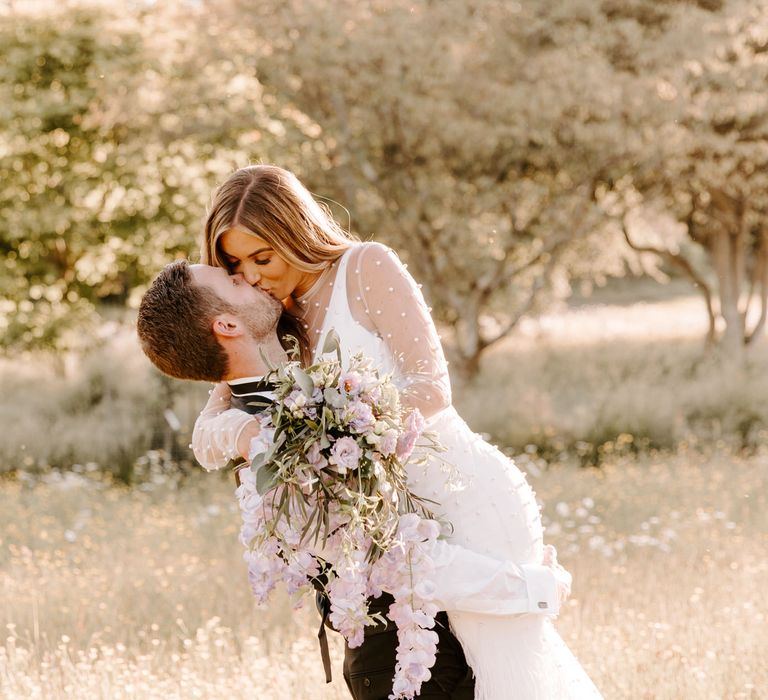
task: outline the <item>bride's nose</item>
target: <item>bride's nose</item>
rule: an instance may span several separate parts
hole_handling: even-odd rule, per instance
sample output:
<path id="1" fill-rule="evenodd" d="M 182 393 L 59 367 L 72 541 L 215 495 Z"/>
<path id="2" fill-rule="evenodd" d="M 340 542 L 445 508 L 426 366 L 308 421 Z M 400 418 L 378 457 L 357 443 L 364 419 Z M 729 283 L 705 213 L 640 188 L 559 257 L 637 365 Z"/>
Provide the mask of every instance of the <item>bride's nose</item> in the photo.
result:
<path id="1" fill-rule="evenodd" d="M 260 281 L 261 277 L 257 269 L 254 265 L 245 265 L 241 271 L 244 279 L 249 285 L 254 286 Z"/>

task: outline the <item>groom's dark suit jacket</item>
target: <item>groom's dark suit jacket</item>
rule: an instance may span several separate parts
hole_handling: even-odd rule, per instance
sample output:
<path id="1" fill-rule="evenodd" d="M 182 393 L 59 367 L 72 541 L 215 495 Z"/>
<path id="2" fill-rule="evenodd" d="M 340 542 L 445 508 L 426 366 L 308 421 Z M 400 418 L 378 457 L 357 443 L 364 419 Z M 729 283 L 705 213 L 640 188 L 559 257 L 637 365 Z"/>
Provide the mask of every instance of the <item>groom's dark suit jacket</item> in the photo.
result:
<path id="1" fill-rule="evenodd" d="M 364 642 L 360 647 L 351 649 L 346 644 L 343 673 L 346 682 L 354 700 L 386 700 L 392 691 L 392 680 L 394 673 L 397 642 L 397 629 L 394 623 L 389 622 L 366 627 Z M 422 685 L 418 698 L 426 700 L 472 700 L 474 696 L 474 680 L 460 644 L 450 630 L 446 613 L 441 611 L 436 617 L 436 631 L 438 635 L 437 658 L 431 672 L 431 679 Z M 268 393 L 271 387 L 264 382 L 254 381 L 229 386 L 232 392 L 232 406 L 253 414 L 259 412 L 270 404 Z M 330 663 L 325 635 L 325 626 L 331 627 L 328 621 L 330 603 L 324 593 L 318 592 L 317 603 L 322 619 L 319 635 L 321 649 L 327 682 L 331 680 Z M 388 593 L 369 601 L 369 612 L 374 613 L 379 612 L 384 619 L 393 599 Z M 322 588 L 318 581 L 317 589 Z"/>

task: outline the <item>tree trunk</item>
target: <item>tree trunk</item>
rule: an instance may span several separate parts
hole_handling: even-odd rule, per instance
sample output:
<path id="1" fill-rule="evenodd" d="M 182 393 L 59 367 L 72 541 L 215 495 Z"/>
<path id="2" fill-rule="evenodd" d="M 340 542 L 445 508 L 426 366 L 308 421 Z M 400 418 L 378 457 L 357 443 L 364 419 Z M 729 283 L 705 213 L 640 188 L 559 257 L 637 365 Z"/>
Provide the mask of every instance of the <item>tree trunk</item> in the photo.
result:
<path id="1" fill-rule="evenodd" d="M 463 301 L 458 318 L 454 325 L 456 356 L 454 361 L 457 372 L 464 381 L 470 382 L 476 378 L 480 368 L 480 357 L 485 346 L 481 337 L 479 323 L 479 304 L 477 298 L 469 297 Z"/>
<path id="2" fill-rule="evenodd" d="M 714 234 L 711 251 L 714 265 L 718 280 L 718 288 L 720 304 L 720 314 L 724 321 L 725 327 L 721 340 L 721 346 L 729 359 L 738 360 L 742 357 L 745 338 L 744 333 L 743 318 L 739 308 L 738 280 L 734 279 L 738 269 L 734 256 L 734 247 L 731 235 L 724 229 Z"/>
<path id="3" fill-rule="evenodd" d="M 481 351 L 471 356 L 458 355 L 452 364 L 455 369 L 454 374 L 462 381 L 466 383 L 471 383 L 475 380 L 479 373 L 480 367 Z"/>
<path id="4" fill-rule="evenodd" d="M 757 257 L 753 279 L 753 287 L 757 289 L 760 312 L 759 318 L 746 337 L 746 344 L 749 345 L 762 336 L 768 315 L 768 229 L 764 228 L 760 230 L 756 255 Z M 750 290 L 750 301 L 751 299 L 753 290 Z"/>

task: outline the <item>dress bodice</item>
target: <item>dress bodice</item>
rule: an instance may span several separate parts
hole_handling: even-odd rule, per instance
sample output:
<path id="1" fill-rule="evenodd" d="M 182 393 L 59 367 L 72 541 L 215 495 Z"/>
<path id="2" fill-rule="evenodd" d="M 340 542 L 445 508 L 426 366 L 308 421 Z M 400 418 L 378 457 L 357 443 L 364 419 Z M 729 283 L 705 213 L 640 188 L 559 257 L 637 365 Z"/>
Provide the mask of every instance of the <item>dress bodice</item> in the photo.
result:
<path id="1" fill-rule="evenodd" d="M 340 258 L 331 296 L 326 314 L 322 322 L 318 342 L 314 348 L 313 361 L 320 360 L 325 339 L 332 330 L 336 331 L 341 339 L 342 358 L 347 361 L 352 354 L 361 353 L 372 359 L 381 372 L 387 373 L 395 369 L 392 355 L 381 334 L 369 328 L 361 321 L 356 319 L 350 306 L 348 284 L 349 264 L 356 251 L 354 247 L 350 247 Z"/>
<path id="2" fill-rule="evenodd" d="M 406 407 L 418 409 L 427 419 L 451 405 L 451 392 L 447 365 L 438 333 L 420 289 L 394 251 L 378 243 L 367 242 L 352 244 L 333 265 L 327 276 L 318 280 L 316 288 L 297 300 L 315 360 L 321 354 L 325 337 L 332 328 L 340 336 L 343 356 L 361 352 L 375 361 L 382 371 L 391 372 Z"/>

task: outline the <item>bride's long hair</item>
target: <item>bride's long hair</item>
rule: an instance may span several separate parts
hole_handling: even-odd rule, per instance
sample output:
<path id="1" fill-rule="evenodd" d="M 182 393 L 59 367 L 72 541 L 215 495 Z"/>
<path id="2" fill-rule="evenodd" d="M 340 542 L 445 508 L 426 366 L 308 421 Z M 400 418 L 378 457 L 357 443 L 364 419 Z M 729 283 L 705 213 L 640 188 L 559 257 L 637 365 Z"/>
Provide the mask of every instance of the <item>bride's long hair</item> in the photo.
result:
<path id="1" fill-rule="evenodd" d="M 201 260 L 204 264 L 228 268 L 220 247 L 221 236 L 230 229 L 235 228 L 263 239 L 294 268 L 304 272 L 319 272 L 341 256 L 357 239 L 341 227 L 335 220 L 326 206 L 317 202 L 293 173 L 273 165 L 253 165 L 236 170 L 214 193 L 204 228 L 204 236 L 201 248 Z M 287 335 L 296 337 L 302 347 L 304 361 L 308 359 L 309 344 L 302 325 L 289 307 L 282 315 L 278 327 L 278 334 L 285 346 Z"/>
<path id="2" fill-rule="evenodd" d="M 236 170 L 214 193 L 211 206 L 205 223 L 201 259 L 204 264 L 227 267 L 221 253 L 219 240 L 223 234 L 234 227 L 263 239 L 294 268 L 304 272 L 319 272 L 339 257 L 356 239 L 336 222 L 325 205 L 319 204 L 293 173 L 273 165 L 253 165 Z"/>

